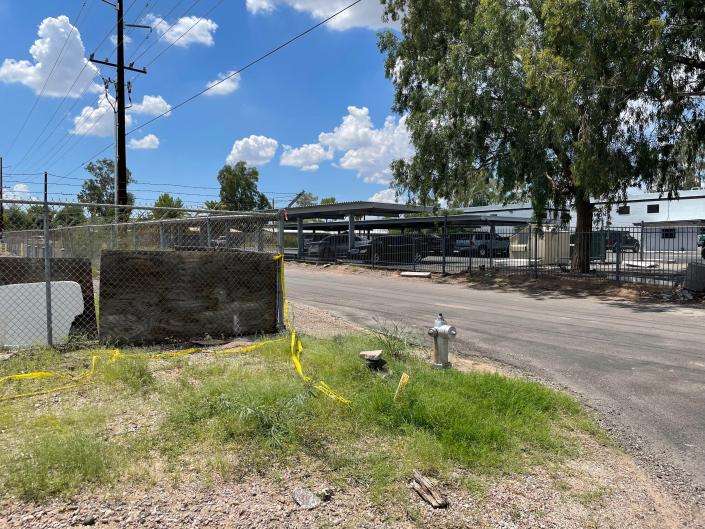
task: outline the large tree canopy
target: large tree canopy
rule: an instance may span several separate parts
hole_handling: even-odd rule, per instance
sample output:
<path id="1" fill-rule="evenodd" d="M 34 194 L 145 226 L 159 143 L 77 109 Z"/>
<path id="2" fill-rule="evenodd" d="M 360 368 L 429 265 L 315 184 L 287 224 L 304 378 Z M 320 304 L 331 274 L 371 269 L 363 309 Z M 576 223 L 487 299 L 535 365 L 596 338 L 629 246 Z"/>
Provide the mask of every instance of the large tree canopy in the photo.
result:
<path id="1" fill-rule="evenodd" d="M 271 206 L 265 195 L 259 191 L 257 187 L 259 179 L 259 174 L 257 169 L 253 167 L 249 168 L 243 160 L 233 165 L 225 165 L 218 173 L 218 181 L 220 185 L 220 201 L 225 209 L 236 211 L 247 211 L 257 209 L 269 209 Z"/>
<path id="2" fill-rule="evenodd" d="M 379 48 L 387 54 L 386 73 L 395 85 L 394 109 L 405 116 L 416 154 L 409 160 L 397 160 L 392 165 L 395 188 L 415 194 L 421 202 L 432 203 L 442 198 L 459 205 L 467 201 L 468 189 L 478 188 L 478 182 L 496 182 L 501 195 L 519 191 L 531 200 L 538 219 L 550 204 L 560 209 L 573 204 L 577 212 L 577 230 L 584 233 L 592 228 L 592 198 L 613 199 L 624 194 L 629 186 L 644 182 L 670 189 L 679 187 L 680 172 L 665 171 L 664 158 L 669 156 L 654 136 L 653 110 L 647 94 L 662 51 L 663 22 L 657 2 L 628 0 L 383 0 L 387 17 L 401 22 L 403 39 L 388 31 L 380 35 Z M 587 271 L 589 254 L 588 237 L 578 237 L 573 267 Z M 670 132 L 678 130 L 684 114 L 675 112 L 668 116 Z"/>

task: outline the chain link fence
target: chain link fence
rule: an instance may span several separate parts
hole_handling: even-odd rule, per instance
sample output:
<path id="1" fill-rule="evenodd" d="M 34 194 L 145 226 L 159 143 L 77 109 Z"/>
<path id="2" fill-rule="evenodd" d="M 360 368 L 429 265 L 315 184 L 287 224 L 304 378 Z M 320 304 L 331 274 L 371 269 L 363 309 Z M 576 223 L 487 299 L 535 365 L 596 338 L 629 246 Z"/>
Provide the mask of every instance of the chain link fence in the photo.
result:
<path id="1" fill-rule="evenodd" d="M 63 344 L 73 340 L 98 339 L 105 343 L 145 344 L 210 338 L 225 339 L 235 336 L 275 332 L 281 323 L 280 262 L 274 258 L 280 251 L 281 217 L 278 212 L 230 212 L 166 208 L 124 207 L 119 212 L 125 222 L 113 223 L 94 218 L 69 227 L 55 222 L 50 203 L 45 203 L 41 229 L 4 231 L 0 251 L 0 347 L 22 347 Z M 43 203 L 15 201 L 13 207 L 28 208 Z M 88 211 L 90 204 L 68 204 Z"/>

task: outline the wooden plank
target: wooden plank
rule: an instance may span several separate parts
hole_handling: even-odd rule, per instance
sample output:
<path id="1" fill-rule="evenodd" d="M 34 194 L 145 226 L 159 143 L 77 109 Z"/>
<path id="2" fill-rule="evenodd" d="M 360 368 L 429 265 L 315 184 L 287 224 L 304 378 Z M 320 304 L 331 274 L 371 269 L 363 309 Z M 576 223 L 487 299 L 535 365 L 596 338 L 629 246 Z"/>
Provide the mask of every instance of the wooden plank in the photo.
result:
<path id="1" fill-rule="evenodd" d="M 441 492 L 428 478 L 420 474 L 417 470 L 413 470 L 413 474 L 412 487 L 425 501 L 435 508 L 446 508 L 448 504 L 447 498 Z"/>

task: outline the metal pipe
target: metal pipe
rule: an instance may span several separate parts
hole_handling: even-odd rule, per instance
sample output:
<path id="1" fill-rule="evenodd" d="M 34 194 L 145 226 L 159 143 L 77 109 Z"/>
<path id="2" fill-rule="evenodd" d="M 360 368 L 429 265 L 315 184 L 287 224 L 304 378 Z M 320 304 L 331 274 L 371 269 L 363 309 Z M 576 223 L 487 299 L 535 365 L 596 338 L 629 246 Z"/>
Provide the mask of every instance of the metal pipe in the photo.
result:
<path id="1" fill-rule="evenodd" d="M 75 206 L 97 208 L 97 207 L 108 208 L 131 209 L 154 211 L 169 211 L 199 213 L 222 216 L 232 215 L 252 217 L 253 216 L 262 216 L 269 217 L 278 212 L 279 210 L 234 211 L 228 210 L 219 210 L 217 211 L 205 209 L 162 207 L 135 205 L 121 205 L 98 203 L 64 202 L 58 201 L 47 201 L 46 204 L 53 206 Z M 44 205 L 46 201 L 30 200 L 7 199 L 3 198 L 0 202 L 10 204 Z M 170 220 L 183 222 L 190 219 L 170 219 Z"/>
<path id="2" fill-rule="evenodd" d="M 45 293 L 46 322 L 47 332 L 47 343 L 49 347 L 53 347 L 53 332 L 52 309 L 51 274 L 51 261 L 50 252 L 49 229 L 49 210 L 48 201 L 48 176 L 46 172 L 44 174 L 44 204 L 43 211 L 44 245 L 44 261 Z"/>

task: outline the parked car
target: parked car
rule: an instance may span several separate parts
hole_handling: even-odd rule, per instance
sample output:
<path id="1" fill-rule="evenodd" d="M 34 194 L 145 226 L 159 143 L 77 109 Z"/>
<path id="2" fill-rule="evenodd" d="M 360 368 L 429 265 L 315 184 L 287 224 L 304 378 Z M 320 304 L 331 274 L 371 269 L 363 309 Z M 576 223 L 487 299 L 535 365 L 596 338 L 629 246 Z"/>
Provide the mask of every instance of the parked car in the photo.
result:
<path id="1" fill-rule="evenodd" d="M 640 244 L 638 240 L 629 233 L 620 231 L 608 231 L 606 235 L 606 249 L 613 252 L 616 251 L 618 242 L 622 252 L 626 251 L 630 251 L 637 254 L 640 250 Z"/>
<path id="2" fill-rule="evenodd" d="M 326 236 L 320 240 L 311 242 L 306 250 L 307 257 L 311 259 L 326 261 L 332 261 L 339 258 L 348 256 L 349 249 L 348 238 L 347 234 L 331 235 Z M 359 236 L 354 236 L 353 246 L 358 246 L 367 240 Z"/>
<path id="3" fill-rule="evenodd" d="M 490 232 L 476 232 L 456 239 L 454 245 L 453 252 L 458 255 L 476 255 L 480 257 L 485 257 L 489 256 L 491 247 L 495 256 L 509 256 L 509 238 L 495 234 L 493 240 Z"/>
<path id="4" fill-rule="evenodd" d="M 377 265 L 388 264 L 392 265 L 417 263 L 438 251 L 440 247 L 440 238 L 432 236 L 398 235 L 383 235 L 359 244 L 355 249 L 356 256 L 361 260 Z"/>

